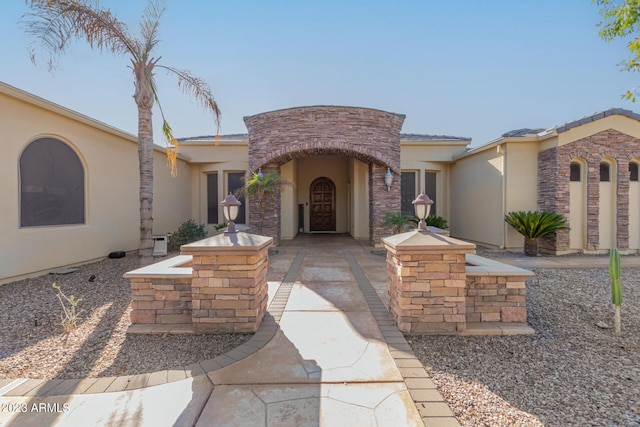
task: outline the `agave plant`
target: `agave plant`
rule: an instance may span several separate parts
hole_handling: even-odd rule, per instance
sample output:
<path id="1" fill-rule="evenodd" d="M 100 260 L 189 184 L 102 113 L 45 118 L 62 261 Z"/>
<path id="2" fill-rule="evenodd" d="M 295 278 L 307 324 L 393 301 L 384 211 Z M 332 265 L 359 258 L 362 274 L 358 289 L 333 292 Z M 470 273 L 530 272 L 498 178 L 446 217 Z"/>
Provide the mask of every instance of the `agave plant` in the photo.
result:
<path id="1" fill-rule="evenodd" d="M 538 250 L 537 239 L 559 231 L 570 229 L 566 225 L 566 221 L 564 217 L 557 213 L 549 211 L 513 211 L 505 215 L 505 222 L 510 225 L 525 238 L 524 247 L 524 253 L 528 256 L 537 256 Z"/>

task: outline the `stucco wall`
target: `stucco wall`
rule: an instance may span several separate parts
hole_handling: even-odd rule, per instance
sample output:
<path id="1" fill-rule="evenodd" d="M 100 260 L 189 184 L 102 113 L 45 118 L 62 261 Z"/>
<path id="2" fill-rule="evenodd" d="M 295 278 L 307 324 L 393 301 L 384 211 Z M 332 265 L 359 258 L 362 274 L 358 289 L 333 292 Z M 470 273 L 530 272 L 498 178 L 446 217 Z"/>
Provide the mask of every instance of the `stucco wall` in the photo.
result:
<path id="1" fill-rule="evenodd" d="M 139 186 L 137 146 L 132 136 L 22 92 L 4 88 L 0 93 L 0 125 L 3 130 L 3 166 L 0 170 L 0 218 L 0 255 L 0 283 L 10 281 L 22 275 L 46 271 L 56 267 L 83 262 L 103 257 L 113 250 L 137 250 L 139 239 Z M 44 136 L 56 138 L 64 142 L 75 151 L 84 166 L 85 188 L 86 223 L 81 225 L 53 226 L 20 228 L 19 185 L 19 159 L 23 149 L 32 141 Z M 155 174 L 154 233 L 174 230 L 179 223 L 187 219 L 190 208 L 190 170 L 180 159 L 178 179 L 171 179 L 163 152 L 155 152 Z"/>
<path id="2" fill-rule="evenodd" d="M 451 167 L 451 219 L 450 232 L 452 236 L 500 247 L 503 243 L 504 230 L 503 211 L 503 195 L 504 171 L 503 156 L 494 147 L 457 160 Z"/>
<path id="3" fill-rule="evenodd" d="M 504 150 L 505 160 L 505 208 L 502 217 L 509 212 L 516 211 L 524 211 L 535 210 L 537 207 L 537 173 L 538 169 L 537 160 L 538 145 L 535 141 L 526 141 L 521 142 L 510 142 L 502 145 L 501 150 Z M 503 222 L 503 226 L 506 231 L 506 235 L 505 248 L 522 248 L 524 245 L 523 237 L 510 226 Z"/>

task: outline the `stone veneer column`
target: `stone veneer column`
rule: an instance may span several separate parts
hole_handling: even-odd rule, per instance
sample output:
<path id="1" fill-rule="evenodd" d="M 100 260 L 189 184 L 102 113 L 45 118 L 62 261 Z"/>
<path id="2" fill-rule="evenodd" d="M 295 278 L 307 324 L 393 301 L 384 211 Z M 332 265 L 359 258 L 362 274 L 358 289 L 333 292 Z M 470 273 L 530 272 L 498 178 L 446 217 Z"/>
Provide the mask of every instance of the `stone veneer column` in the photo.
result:
<path id="1" fill-rule="evenodd" d="M 466 329 L 466 254 L 475 253 L 475 245 L 446 236 L 414 231 L 388 237 L 382 240 L 387 251 L 387 269 L 388 273 L 387 286 L 390 312 L 399 329 L 406 333 L 445 334 L 454 334 Z"/>
<path id="2" fill-rule="evenodd" d="M 256 332 L 259 327 L 267 308 L 267 287 L 268 249 L 273 243 L 273 238 L 240 232 L 233 234 L 222 234 L 190 244 L 181 246 L 181 253 L 193 255 L 192 264 L 193 274 L 191 283 L 192 299 L 192 322 L 195 333 L 241 333 Z"/>
<path id="3" fill-rule="evenodd" d="M 264 208 L 264 217 L 262 221 L 262 229 L 259 228 L 260 220 L 260 210 L 259 201 L 257 196 L 251 197 L 248 202 L 249 206 L 249 221 L 250 231 L 258 233 L 266 236 L 273 237 L 275 245 L 279 243 L 281 236 L 281 193 L 279 190 L 267 199 Z M 281 175 L 280 166 L 272 164 L 261 167 L 263 174 L 275 173 L 279 176 Z"/>
<path id="4" fill-rule="evenodd" d="M 384 219 L 386 212 L 399 212 L 401 208 L 401 196 L 400 192 L 401 178 L 395 174 L 390 190 L 387 191 L 384 178 L 387 172 L 387 167 L 374 164 L 369 164 L 369 215 L 370 243 L 373 245 L 378 245 L 383 237 L 392 234 L 392 229 L 384 226 Z"/>

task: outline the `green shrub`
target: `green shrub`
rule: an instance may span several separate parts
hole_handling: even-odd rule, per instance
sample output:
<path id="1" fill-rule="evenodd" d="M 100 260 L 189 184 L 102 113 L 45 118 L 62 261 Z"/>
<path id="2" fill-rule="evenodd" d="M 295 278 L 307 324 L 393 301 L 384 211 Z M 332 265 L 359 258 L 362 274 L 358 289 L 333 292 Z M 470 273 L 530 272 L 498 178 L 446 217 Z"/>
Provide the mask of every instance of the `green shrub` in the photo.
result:
<path id="1" fill-rule="evenodd" d="M 565 218 L 561 215 L 555 212 L 549 211 L 513 211 L 505 215 L 505 222 L 513 227 L 519 233 L 525 237 L 530 239 L 543 237 L 561 230 L 568 229 Z"/>
<path id="2" fill-rule="evenodd" d="M 208 234 L 205 229 L 205 225 L 196 223 L 194 220 L 189 220 L 182 223 L 176 231 L 169 236 L 168 243 L 168 251 L 174 251 L 179 250 L 180 246 L 206 238 Z"/>
<path id="3" fill-rule="evenodd" d="M 384 226 L 392 229 L 395 234 L 399 233 L 403 231 L 405 226 L 409 224 L 410 220 L 409 217 L 401 212 L 395 212 L 389 211 L 385 213 L 384 222 Z"/>
<path id="4" fill-rule="evenodd" d="M 431 226 L 436 227 L 442 229 L 446 229 L 448 228 L 448 224 L 446 219 L 441 216 L 437 215 L 429 215 L 426 219 L 425 221 L 427 225 L 427 226 Z"/>
<path id="5" fill-rule="evenodd" d="M 427 226 L 431 226 L 436 227 L 442 229 L 448 229 L 448 224 L 447 220 L 443 217 L 438 215 L 429 215 L 425 221 Z M 418 218 L 415 216 L 410 216 L 408 220 L 410 223 L 417 227 L 419 222 Z"/>
<path id="6" fill-rule="evenodd" d="M 537 256 L 538 250 L 538 239 L 561 230 L 567 230 L 566 221 L 564 217 L 556 212 L 548 211 L 512 211 L 507 214 L 504 219 L 506 223 L 513 227 L 518 233 L 524 236 L 524 253 L 528 256 Z"/>

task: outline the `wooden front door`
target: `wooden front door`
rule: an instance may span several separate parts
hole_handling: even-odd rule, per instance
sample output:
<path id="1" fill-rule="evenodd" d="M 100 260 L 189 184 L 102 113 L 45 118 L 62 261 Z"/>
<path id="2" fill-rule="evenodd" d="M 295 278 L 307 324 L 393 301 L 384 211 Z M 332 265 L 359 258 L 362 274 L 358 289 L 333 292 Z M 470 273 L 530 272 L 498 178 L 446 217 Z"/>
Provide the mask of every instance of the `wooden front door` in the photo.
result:
<path id="1" fill-rule="evenodd" d="M 310 231 L 336 231 L 335 189 L 335 184 L 328 178 L 322 177 L 314 180 L 310 187 Z"/>

